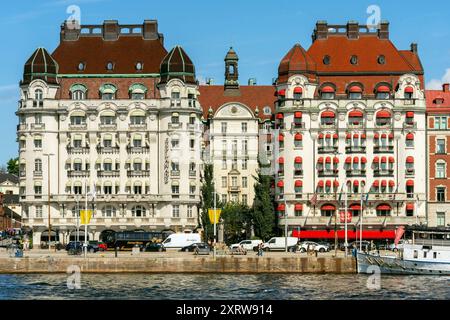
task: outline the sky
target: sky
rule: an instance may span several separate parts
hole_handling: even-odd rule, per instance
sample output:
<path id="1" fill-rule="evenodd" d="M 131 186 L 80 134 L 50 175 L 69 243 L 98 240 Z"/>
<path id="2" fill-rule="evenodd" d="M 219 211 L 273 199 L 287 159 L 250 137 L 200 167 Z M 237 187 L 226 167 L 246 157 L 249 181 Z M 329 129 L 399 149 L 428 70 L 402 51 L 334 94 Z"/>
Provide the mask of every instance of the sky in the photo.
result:
<path id="1" fill-rule="evenodd" d="M 412 42 L 418 43 L 419 53 L 424 68 L 427 88 L 439 88 L 443 82 L 450 82 L 450 1 L 434 1 L 430 4 L 422 1 L 353 1 L 347 0 L 329 1 L 249 0 L 172 0 L 168 1 L 102 0 L 23 0 L 19 1 L 2 1 L 0 13 L 0 36 L 2 43 L 0 54 L 0 165 L 5 164 L 9 158 L 17 156 L 16 127 L 18 120 L 15 114 L 18 103 L 18 85 L 23 73 L 23 65 L 36 48 L 42 46 L 52 53 L 58 44 L 60 25 L 72 15 L 68 10 L 70 6 L 78 6 L 81 24 L 102 24 L 103 20 L 114 19 L 123 24 L 141 24 L 146 19 L 158 19 L 159 32 L 164 33 L 166 50 L 176 45 L 182 45 L 195 64 L 197 76 L 200 82 L 212 77 L 217 85 L 223 83 L 224 71 L 223 57 L 232 45 L 239 57 L 240 84 L 246 84 L 249 78 L 256 78 L 258 84 L 270 84 L 276 75 L 279 61 L 295 43 L 299 43 L 306 49 L 310 46 L 312 33 L 317 20 L 325 20 L 332 24 L 345 24 L 350 20 L 356 20 L 361 24 L 372 23 L 374 15 L 390 22 L 390 38 L 398 49 L 409 49 Z"/>

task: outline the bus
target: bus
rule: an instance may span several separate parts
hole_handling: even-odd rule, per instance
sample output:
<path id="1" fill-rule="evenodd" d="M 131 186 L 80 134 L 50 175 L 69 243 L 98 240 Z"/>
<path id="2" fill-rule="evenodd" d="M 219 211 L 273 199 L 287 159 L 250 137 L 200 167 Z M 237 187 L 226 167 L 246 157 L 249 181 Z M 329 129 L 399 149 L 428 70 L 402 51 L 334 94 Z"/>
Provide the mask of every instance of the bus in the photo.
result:
<path id="1" fill-rule="evenodd" d="M 121 231 L 119 232 L 113 232 L 109 233 L 106 237 L 105 242 L 109 250 L 114 250 L 116 247 L 120 250 L 130 250 L 136 245 L 143 249 L 148 243 L 153 242 L 162 242 L 173 232 L 169 231 L 153 231 L 149 232 L 141 231 Z"/>

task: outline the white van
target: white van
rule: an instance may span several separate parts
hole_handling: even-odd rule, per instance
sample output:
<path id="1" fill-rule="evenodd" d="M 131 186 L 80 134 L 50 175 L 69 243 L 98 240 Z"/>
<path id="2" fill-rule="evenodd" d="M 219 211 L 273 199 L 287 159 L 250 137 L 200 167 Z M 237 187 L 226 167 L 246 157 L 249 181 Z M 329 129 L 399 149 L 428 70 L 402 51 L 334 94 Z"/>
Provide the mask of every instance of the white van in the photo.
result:
<path id="1" fill-rule="evenodd" d="M 263 244 L 263 250 L 268 251 L 285 250 L 285 237 L 273 237 L 268 241 L 264 243 Z M 298 238 L 294 237 L 287 237 L 287 246 L 289 251 L 290 247 L 296 246 L 298 242 Z"/>
<path id="2" fill-rule="evenodd" d="M 176 233 L 169 235 L 162 243 L 163 247 L 167 249 L 178 249 L 196 243 L 200 243 L 201 241 L 200 234 L 196 233 Z"/>
<path id="3" fill-rule="evenodd" d="M 262 243 L 262 240 L 242 240 L 241 242 L 234 244 L 233 243 L 230 247 L 230 249 L 236 249 L 240 247 L 241 246 L 246 250 L 250 251 L 253 250 L 254 247 L 260 245 L 258 244 Z"/>

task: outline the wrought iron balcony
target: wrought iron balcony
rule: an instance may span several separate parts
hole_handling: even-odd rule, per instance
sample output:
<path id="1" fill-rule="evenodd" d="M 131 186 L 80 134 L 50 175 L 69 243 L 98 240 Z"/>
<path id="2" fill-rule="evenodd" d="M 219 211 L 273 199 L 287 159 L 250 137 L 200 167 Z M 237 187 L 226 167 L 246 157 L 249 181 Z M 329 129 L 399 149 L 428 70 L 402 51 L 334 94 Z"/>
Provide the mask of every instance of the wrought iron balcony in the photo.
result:
<path id="1" fill-rule="evenodd" d="M 97 171 L 97 177 L 119 177 L 120 175 L 120 171 L 118 170 L 113 170 L 109 171 L 99 170 L 101 171 Z"/>
<path id="2" fill-rule="evenodd" d="M 127 173 L 127 177 L 149 177 L 150 175 L 150 171 L 138 170 L 128 170 Z"/>
<path id="3" fill-rule="evenodd" d="M 393 153 L 394 151 L 394 146 L 374 146 L 374 153 Z"/>

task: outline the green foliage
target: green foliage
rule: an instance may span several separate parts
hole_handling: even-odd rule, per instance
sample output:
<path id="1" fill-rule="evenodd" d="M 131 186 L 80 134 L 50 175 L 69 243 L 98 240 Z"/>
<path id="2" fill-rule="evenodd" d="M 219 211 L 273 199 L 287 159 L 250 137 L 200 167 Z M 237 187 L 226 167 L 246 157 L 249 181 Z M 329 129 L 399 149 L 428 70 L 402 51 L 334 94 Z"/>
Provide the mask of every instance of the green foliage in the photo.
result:
<path id="1" fill-rule="evenodd" d="M 277 231 L 277 220 L 274 208 L 274 198 L 271 192 L 271 186 L 274 181 L 273 177 L 268 175 L 263 175 L 260 170 L 257 177 L 255 177 L 256 183 L 254 187 L 255 189 L 255 197 L 252 210 L 252 222 L 254 229 L 255 235 L 261 239 L 266 240 L 275 235 Z"/>
<path id="2" fill-rule="evenodd" d="M 204 231 L 204 241 L 206 241 L 213 238 L 213 226 L 210 222 L 207 210 L 214 207 L 214 196 L 213 196 L 215 188 L 213 178 L 213 166 L 210 164 L 205 164 L 204 169 L 203 183 L 201 189 L 202 198 L 201 199 L 201 211 L 199 217 L 199 224 L 203 227 Z M 219 198 L 216 193 L 216 207 L 220 208 Z"/>
<path id="3" fill-rule="evenodd" d="M 17 157 L 15 158 L 11 158 L 7 163 L 7 169 L 8 173 L 13 174 L 18 176 L 19 174 L 19 158 Z"/>
<path id="4" fill-rule="evenodd" d="M 224 227 L 224 240 L 226 243 L 228 245 L 239 242 L 247 238 L 250 233 L 251 221 L 251 212 L 250 208 L 246 205 L 238 203 L 230 202 L 225 205 L 222 210 L 221 218 L 223 219 Z"/>

